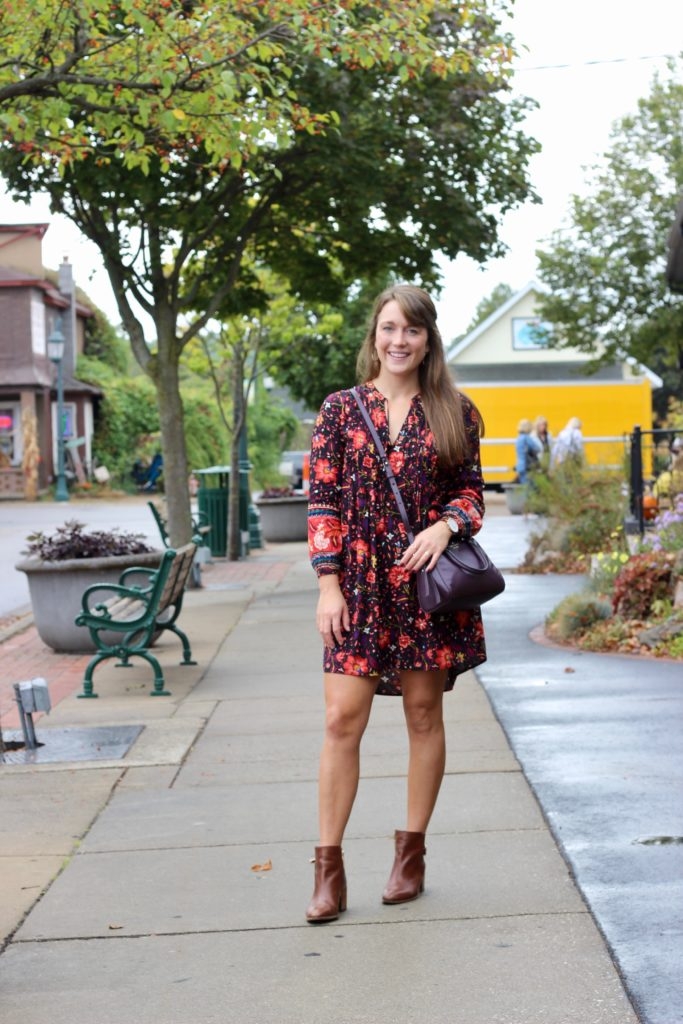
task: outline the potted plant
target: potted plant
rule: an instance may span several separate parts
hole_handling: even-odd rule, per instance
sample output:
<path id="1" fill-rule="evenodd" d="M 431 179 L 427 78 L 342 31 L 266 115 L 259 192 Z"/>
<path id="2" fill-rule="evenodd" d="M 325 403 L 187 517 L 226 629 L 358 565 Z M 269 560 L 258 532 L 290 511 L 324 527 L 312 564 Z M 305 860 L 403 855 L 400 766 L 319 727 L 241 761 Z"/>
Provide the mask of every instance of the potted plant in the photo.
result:
<path id="1" fill-rule="evenodd" d="M 290 486 L 266 488 L 255 502 L 259 512 L 263 538 L 267 541 L 276 542 L 298 541 L 307 539 L 308 496 L 300 492 L 298 493 Z"/>
<path id="2" fill-rule="evenodd" d="M 96 583 L 116 583 L 124 569 L 135 566 L 152 569 L 160 564 L 162 551 L 153 548 L 145 542 L 140 534 L 127 533 L 117 529 L 86 532 L 83 524 L 71 519 L 49 536 L 39 532 L 27 536 L 26 558 L 15 566 L 27 575 L 35 625 L 43 642 L 56 651 L 86 653 L 95 650 L 87 630 L 75 625 L 75 619 L 81 608 L 81 599 L 86 588 Z"/>

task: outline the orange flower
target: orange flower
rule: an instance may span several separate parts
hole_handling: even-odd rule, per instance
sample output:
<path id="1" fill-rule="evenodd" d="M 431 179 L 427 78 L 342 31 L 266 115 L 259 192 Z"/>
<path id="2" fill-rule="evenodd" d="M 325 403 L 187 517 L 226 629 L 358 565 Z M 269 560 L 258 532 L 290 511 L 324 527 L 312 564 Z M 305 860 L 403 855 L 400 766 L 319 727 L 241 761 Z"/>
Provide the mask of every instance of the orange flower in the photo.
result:
<path id="1" fill-rule="evenodd" d="M 402 565 L 395 565 L 390 569 L 388 576 L 391 587 L 397 588 L 408 581 L 410 577 L 410 573 Z"/>
<path id="2" fill-rule="evenodd" d="M 345 674 L 352 675 L 368 675 L 369 672 L 368 659 L 353 655 L 346 658 L 344 662 L 344 668 Z"/>
<path id="3" fill-rule="evenodd" d="M 440 669 L 448 669 L 453 663 L 453 653 L 448 647 L 441 647 L 436 652 L 436 662 Z"/>
<path id="4" fill-rule="evenodd" d="M 402 452 L 396 451 L 392 451 L 389 455 L 388 460 L 394 473 L 397 474 L 401 471 L 405 463 L 405 456 Z"/>
<path id="5" fill-rule="evenodd" d="M 320 459 L 315 462 L 315 479 L 327 483 L 332 483 L 336 482 L 338 474 L 338 468 L 332 466 L 329 459 Z"/>
<path id="6" fill-rule="evenodd" d="M 360 428 L 350 432 L 350 436 L 353 448 L 357 450 L 361 450 L 367 446 L 368 440 L 366 433 Z"/>

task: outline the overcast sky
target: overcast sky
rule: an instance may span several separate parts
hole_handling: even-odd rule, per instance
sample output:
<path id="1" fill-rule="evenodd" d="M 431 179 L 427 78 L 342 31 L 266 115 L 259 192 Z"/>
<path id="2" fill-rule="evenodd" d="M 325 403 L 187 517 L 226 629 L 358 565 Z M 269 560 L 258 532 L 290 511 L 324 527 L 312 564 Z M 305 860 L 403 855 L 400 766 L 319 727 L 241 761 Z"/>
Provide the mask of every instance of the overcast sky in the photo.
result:
<path id="1" fill-rule="evenodd" d="M 530 163 L 530 178 L 543 201 L 542 205 L 530 204 L 506 216 L 500 233 L 509 250 L 505 258 L 492 261 L 483 268 L 463 256 L 450 265 L 444 275 L 445 287 L 438 305 L 441 331 L 447 342 L 467 328 L 481 299 L 502 282 L 519 290 L 537 275 L 535 252 L 539 242 L 561 225 L 568 210 L 570 194 L 584 192 L 585 168 L 595 163 L 609 147 L 610 129 L 617 119 L 637 109 L 637 99 L 647 95 L 654 75 L 666 69 L 665 54 L 676 55 L 683 50 L 683 0 L 649 0 L 639 5 L 618 0 L 572 0 L 571 4 L 548 0 L 516 0 L 512 25 L 520 55 L 514 89 L 537 100 L 539 107 L 526 121 L 526 130 L 542 144 L 542 150 Z"/>
<path id="2" fill-rule="evenodd" d="M 520 53 L 515 89 L 538 100 L 540 108 L 529 117 L 526 128 L 542 144 L 543 150 L 530 164 L 531 179 L 544 204 L 530 205 L 508 215 L 502 226 L 502 239 L 510 248 L 507 256 L 482 268 L 464 257 L 444 268 L 444 290 L 438 304 L 441 330 L 446 344 L 466 329 L 479 302 L 501 282 L 520 289 L 536 275 L 536 245 L 562 223 L 571 193 L 582 193 L 585 167 L 595 162 L 608 147 L 610 128 L 616 119 L 636 109 L 637 100 L 648 93 L 653 74 L 664 69 L 666 55 L 683 51 L 683 0 L 653 0 L 637 5 L 618 0 L 572 0 L 571 4 L 551 0 L 515 0 L 513 29 Z M 44 263 L 55 268 L 67 254 L 73 265 L 77 281 L 116 324 L 119 320 L 111 290 L 96 249 L 64 219 L 51 216 L 47 200 L 36 199 L 29 205 L 15 204 L 5 197 L 0 200 L 0 218 L 3 222 L 44 221 L 52 224 L 43 241 Z"/>

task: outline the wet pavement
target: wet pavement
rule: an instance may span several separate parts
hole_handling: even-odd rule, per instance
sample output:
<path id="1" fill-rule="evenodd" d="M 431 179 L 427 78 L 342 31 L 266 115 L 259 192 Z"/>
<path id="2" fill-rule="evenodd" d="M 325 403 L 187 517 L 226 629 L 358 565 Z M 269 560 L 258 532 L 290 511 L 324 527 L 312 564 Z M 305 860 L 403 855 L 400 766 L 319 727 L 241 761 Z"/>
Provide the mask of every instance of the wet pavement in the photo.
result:
<path id="1" fill-rule="evenodd" d="M 528 635 L 564 596 L 581 588 L 581 578 L 512 575 L 505 594 L 485 610 L 489 659 L 477 672 L 547 820 L 608 943 L 644 1024 L 680 1024 L 683 1019 L 683 670 L 681 662 L 587 653 L 537 644 Z"/>

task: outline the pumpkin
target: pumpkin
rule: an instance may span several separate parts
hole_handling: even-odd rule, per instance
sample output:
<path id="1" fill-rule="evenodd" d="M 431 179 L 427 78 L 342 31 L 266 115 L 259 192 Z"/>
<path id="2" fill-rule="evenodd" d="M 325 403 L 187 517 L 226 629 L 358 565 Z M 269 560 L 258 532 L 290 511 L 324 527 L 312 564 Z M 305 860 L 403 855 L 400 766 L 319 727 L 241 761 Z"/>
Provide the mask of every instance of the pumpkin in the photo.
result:
<path id="1" fill-rule="evenodd" d="M 648 521 L 655 519 L 658 513 L 658 500 L 656 496 L 652 494 L 645 494 L 642 500 L 643 514 L 643 518 Z"/>

